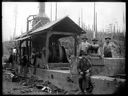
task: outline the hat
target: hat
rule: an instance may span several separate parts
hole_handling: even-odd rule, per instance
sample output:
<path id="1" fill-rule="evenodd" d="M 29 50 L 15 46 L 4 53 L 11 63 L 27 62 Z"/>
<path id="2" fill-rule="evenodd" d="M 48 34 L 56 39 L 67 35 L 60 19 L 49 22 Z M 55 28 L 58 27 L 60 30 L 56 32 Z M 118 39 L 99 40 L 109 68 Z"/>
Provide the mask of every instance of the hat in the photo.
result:
<path id="1" fill-rule="evenodd" d="M 97 41 L 99 40 L 95 38 L 93 39 L 91 40 L 93 41 Z"/>
<path id="2" fill-rule="evenodd" d="M 107 39 L 111 39 L 110 35 L 109 37 L 108 35 L 106 38 L 105 36 L 105 41 Z"/>
<path id="3" fill-rule="evenodd" d="M 81 37 L 81 39 L 88 39 L 86 35 L 84 34 L 82 34 Z"/>

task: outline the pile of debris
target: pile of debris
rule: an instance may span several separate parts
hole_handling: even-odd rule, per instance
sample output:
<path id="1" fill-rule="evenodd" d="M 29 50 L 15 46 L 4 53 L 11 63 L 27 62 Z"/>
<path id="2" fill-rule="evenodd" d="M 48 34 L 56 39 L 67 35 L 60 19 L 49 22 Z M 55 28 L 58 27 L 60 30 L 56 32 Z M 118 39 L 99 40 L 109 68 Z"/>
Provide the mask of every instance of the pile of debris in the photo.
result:
<path id="1" fill-rule="evenodd" d="M 43 92 L 50 94 L 66 94 L 67 92 L 63 89 L 61 89 L 54 85 L 50 82 L 48 81 L 38 80 L 38 78 L 34 75 L 32 75 L 32 76 L 28 78 L 29 77 L 23 77 L 18 75 L 13 71 L 15 70 L 7 70 L 3 72 L 6 77 L 5 79 L 9 81 L 18 83 L 23 86 L 22 90 L 23 89 L 22 91 L 20 87 L 20 89 L 15 89 L 15 88 L 12 90 L 21 90 L 21 93 L 26 93 L 34 91 L 33 90 L 33 89 L 37 89 L 38 91 Z"/>
<path id="2" fill-rule="evenodd" d="M 51 94 L 66 94 L 68 92 L 63 89 L 61 89 L 54 85 L 50 82 L 48 81 L 46 81 L 44 82 L 43 83 L 39 85 L 38 83 L 36 86 L 36 88 L 40 89 L 45 92 L 47 92 Z"/>
<path id="3" fill-rule="evenodd" d="M 18 75 L 16 73 L 14 69 L 13 69 L 7 68 L 9 69 L 3 70 L 3 80 L 12 81 L 12 82 L 16 82 L 20 81 L 20 79 Z"/>
<path id="4" fill-rule="evenodd" d="M 34 76 L 32 76 L 28 79 L 27 79 L 21 83 L 23 86 L 28 86 L 30 88 L 36 88 L 42 92 L 45 92 L 51 94 L 64 94 L 67 92 L 65 90 L 61 89 L 54 85 L 50 82 L 48 81 L 39 80 Z"/>

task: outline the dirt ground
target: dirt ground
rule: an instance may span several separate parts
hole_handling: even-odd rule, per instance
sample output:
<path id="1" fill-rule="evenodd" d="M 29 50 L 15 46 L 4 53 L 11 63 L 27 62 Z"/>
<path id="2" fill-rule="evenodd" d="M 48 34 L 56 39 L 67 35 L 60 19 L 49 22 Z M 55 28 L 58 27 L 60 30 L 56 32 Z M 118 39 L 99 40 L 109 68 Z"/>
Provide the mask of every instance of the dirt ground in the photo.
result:
<path id="1" fill-rule="evenodd" d="M 24 84 L 27 82 L 24 81 L 23 83 L 23 80 L 21 80 L 18 82 L 12 82 L 12 79 L 10 75 L 9 75 L 5 72 L 3 72 L 3 76 L 2 80 L 3 78 L 2 83 L 2 91 L 3 95 L 28 95 L 28 94 L 32 95 L 36 94 L 40 95 L 49 94 L 53 94 L 51 93 L 45 92 L 40 89 L 37 88 L 33 86 L 28 86 Z M 31 83 L 30 85 L 32 85 Z"/>
<path id="2" fill-rule="evenodd" d="M 35 95 L 33 94 L 38 95 L 52 95 L 63 94 L 63 95 L 68 93 L 62 89 L 60 89 L 55 86 L 51 83 L 49 81 L 45 82 L 41 80 L 42 81 L 37 80 L 37 82 L 35 78 L 35 81 L 32 76 L 32 78 L 24 79 L 23 78 L 21 79 L 20 77 L 19 81 L 13 81 L 11 77 L 13 75 L 11 75 L 7 73 L 12 73 L 5 70 L 3 73 L 2 87 L 2 91 L 3 95 Z M 44 86 L 42 87 L 47 86 L 48 87 L 52 90 L 51 92 L 47 90 L 41 90 L 44 88 L 38 88 L 40 87 Z M 69 91 L 68 94 L 70 94 Z"/>
<path id="3" fill-rule="evenodd" d="M 3 80 L 2 84 L 3 82 L 3 95 L 20 95 L 33 94 L 31 95 L 36 94 L 41 94 L 39 95 L 43 94 L 41 95 L 48 94 L 48 93 L 42 91 L 35 88 L 29 88 L 28 86 L 24 86 L 16 82 L 12 82 L 7 80 Z"/>

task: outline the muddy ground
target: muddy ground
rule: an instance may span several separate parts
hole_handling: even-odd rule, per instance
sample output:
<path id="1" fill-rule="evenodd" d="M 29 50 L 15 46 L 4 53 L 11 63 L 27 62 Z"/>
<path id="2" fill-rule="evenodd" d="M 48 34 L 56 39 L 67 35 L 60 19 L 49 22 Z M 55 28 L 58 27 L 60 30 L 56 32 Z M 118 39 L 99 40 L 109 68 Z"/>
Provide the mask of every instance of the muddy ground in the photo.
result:
<path id="1" fill-rule="evenodd" d="M 26 87 L 24 83 L 21 82 L 23 81 L 17 82 L 12 82 L 11 79 L 3 78 L 2 85 L 3 83 L 3 89 L 2 87 L 3 93 L 3 95 L 20 95 L 33 94 L 31 95 L 36 94 L 42 94 L 42 95 L 46 94 L 50 94 L 50 93 L 42 91 L 41 89 L 37 89 L 36 87 L 27 86 Z"/>
<path id="2" fill-rule="evenodd" d="M 12 94 L 16 95 L 20 95 L 31 94 L 49 94 L 45 92 L 42 92 L 34 88 L 29 88 L 25 86 L 23 86 L 17 83 L 12 82 L 5 80 L 3 82 L 3 95 L 14 95 Z"/>
<path id="3" fill-rule="evenodd" d="M 2 90 L 3 95 L 30 95 L 28 94 L 33 95 L 47 95 L 45 94 L 50 95 L 55 95 L 59 94 L 63 95 L 72 94 L 81 94 L 78 92 L 68 92 L 63 89 L 61 89 L 52 84 L 51 82 L 47 81 L 44 82 L 43 80 L 38 80 L 34 77 L 28 78 L 18 77 L 18 80 L 17 78 L 15 79 L 11 72 L 11 71 L 4 70 L 3 72 L 2 85 L 3 83 Z M 50 89 L 47 89 L 48 87 Z M 45 88 L 46 86 L 47 88 Z"/>

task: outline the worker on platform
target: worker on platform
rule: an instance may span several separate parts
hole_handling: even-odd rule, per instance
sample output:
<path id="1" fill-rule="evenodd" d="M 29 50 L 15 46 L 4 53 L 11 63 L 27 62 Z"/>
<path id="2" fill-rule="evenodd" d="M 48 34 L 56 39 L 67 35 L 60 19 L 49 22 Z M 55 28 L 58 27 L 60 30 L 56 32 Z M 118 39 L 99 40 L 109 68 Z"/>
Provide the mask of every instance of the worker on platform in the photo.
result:
<path id="1" fill-rule="evenodd" d="M 88 40 L 87 36 L 85 34 L 81 36 L 82 41 L 79 46 L 78 50 L 79 52 L 79 56 L 86 55 L 88 54 L 88 50 L 91 45 L 87 40 Z"/>
<path id="2" fill-rule="evenodd" d="M 87 42 L 87 38 L 86 35 L 82 35 L 81 38 L 82 36 L 82 41 L 79 47 L 80 53 L 79 57 L 80 56 L 81 56 L 77 66 L 78 73 L 80 74 L 79 83 L 79 87 L 83 95 L 84 94 L 86 90 L 86 93 L 88 91 L 89 93 L 91 88 L 92 90 L 91 86 L 92 87 L 90 76 L 91 76 L 90 72 L 91 74 L 91 64 L 88 54 L 89 56 L 88 52 L 89 46 L 90 48 L 90 43 Z M 83 86 L 84 84 L 84 88 Z"/>
<path id="3" fill-rule="evenodd" d="M 103 45 L 103 49 L 104 57 L 108 57 L 112 58 L 112 53 L 113 49 L 112 51 L 113 47 L 116 48 L 117 46 L 112 42 L 110 42 L 111 39 L 108 35 L 105 39 L 105 43 Z"/>
<path id="4" fill-rule="evenodd" d="M 99 50 L 101 50 L 99 44 L 98 43 L 98 39 L 94 38 L 93 40 L 92 38 L 92 43 L 90 48 L 89 49 L 90 52 L 89 52 L 91 56 L 96 57 L 102 57 L 101 51 Z"/>

